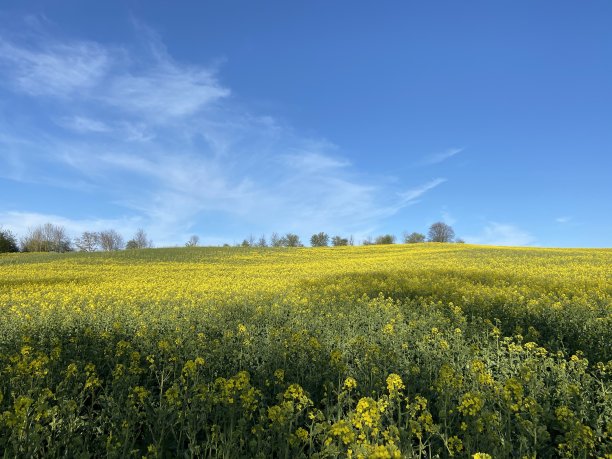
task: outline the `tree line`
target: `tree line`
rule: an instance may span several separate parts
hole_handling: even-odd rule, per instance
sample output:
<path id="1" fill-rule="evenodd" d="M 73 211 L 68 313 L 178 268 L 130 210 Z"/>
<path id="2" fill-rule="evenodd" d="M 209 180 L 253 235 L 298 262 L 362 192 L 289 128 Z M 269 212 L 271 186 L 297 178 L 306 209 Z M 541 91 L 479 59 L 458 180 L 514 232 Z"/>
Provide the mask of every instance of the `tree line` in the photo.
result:
<path id="1" fill-rule="evenodd" d="M 403 234 L 403 243 L 445 242 L 446 243 L 452 242 L 463 243 L 463 239 L 455 238 L 455 232 L 451 226 L 442 222 L 436 222 L 430 226 L 427 236 L 424 234 L 416 232 Z M 281 237 L 278 233 L 273 233 L 269 242 L 264 235 L 257 239 L 252 236 L 244 240 L 236 246 L 247 247 L 305 247 L 298 235 L 293 233 L 288 233 Z M 340 236 L 336 236 L 330 237 L 326 232 L 319 232 L 310 237 L 310 247 L 349 246 L 355 245 L 353 235 L 347 238 Z M 374 238 L 368 237 L 362 241 L 362 245 L 371 245 L 392 244 L 396 243 L 396 236 L 388 233 Z"/>
<path id="2" fill-rule="evenodd" d="M 153 247 L 153 243 L 147 236 L 146 232 L 142 229 L 138 229 L 132 238 L 126 242 L 118 232 L 113 229 L 104 230 L 96 232 L 90 231 L 84 231 L 79 237 L 71 239 L 63 226 L 47 223 L 30 229 L 20 240 L 9 230 L 0 228 L 0 252 L 59 252 L 80 251 L 84 252 L 105 251 L 113 251 L 125 249 L 140 249 Z"/>
<path id="3" fill-rule="evenodd" d="M 268 242 L 264 234 L 256 240 L 253 236 L 243 240 L 238 246 L 245 247 L 305 247 L 298 234 L 292 233 L 287 233 L 283 235 L 273 232 Z M 310 245 L 313 247 L 334 246 L 343 246 L 354 245 L 353 237 L 345 238 L 338 236 L 331 237 L 324 232 L 321 232 L 313 235 L 310 239 Z"/>
<path id="4" fill-rule="evenodd" d="M 79 251 L 83 252 L 106 251 L 113 251 L 125 249 L 140 249 L 153 247 L 153 243 L 143 229 L 138 229 L 132 238 L 126 242 L 120 234 L 113 229 L 104 230 L 96 232 L 90 231 L 85 231 L 78 237 L 71 239 L 63 226 L 47 223 L 30 229 L 19 241 L 11 231 L 0 228 L 0 252 L 58 252 Z M 421 233 L 415 232 L 403 234 L 403 243 L 445 242 L 464 242 L 460 239 L 455 239 L 455 232 L 451 226 L 442 222 L 436 222 L 430 226 L 427 236 Z M 236 245 L 243 247 L 304 247 L 299 235 L 290 232 L 283 235 L 274 232 L 268 240 L 264 234 L 257 239 L 251 236 Z M 350 246 L 356 245 L 353 236 L 345 237 L 339 235 L 331 236 L 324 232 L 320 232 L 312 235 L 309 242 L 311 247 Z M 397 241 L 393 234 L 384 234 L 374 238 L 369 237 L 362 241 L 362 245 L 393 244 Z M 193 235 L 184 245 L 188 247 L 194 247 L 199 245 L 199 239 L 198 235 Z"/>

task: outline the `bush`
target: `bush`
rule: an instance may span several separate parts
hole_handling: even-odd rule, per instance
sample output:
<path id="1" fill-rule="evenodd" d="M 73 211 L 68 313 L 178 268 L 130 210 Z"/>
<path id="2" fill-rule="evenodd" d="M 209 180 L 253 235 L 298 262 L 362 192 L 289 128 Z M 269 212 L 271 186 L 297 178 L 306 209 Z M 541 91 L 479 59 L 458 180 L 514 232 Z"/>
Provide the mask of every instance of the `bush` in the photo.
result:
<path id="1" fill-rule="evenodd" d="M 15 236 L 11 232 L 11 231 L 0 228 L 0 253 L 13 252 L 18 252 L 19 248 Z"/>
<path id="2" fill-rule="evenodd" d="M 425 237 L 422 233 L 414 232 L 410 234 L 406 234 L 404 237 L 404 243 L 421 243 L 425 242 Z"/>
<path id="3" fill-rule="evenodd" d="M 374 243 L 378 245 L 387 244 L 394 244 L 396 239 L 394 235 L 388 234 L 384 235 L 381 235 L 376 238 Z"/>
<path id="4" fill-rule="evenodd" d="M 349 244 L 349 239 L 345 238 L 343 238 L 340 236 L 334 236 L 332 239 L 332 245 L 336 247 L 337 246 L 348 246 Z"/>

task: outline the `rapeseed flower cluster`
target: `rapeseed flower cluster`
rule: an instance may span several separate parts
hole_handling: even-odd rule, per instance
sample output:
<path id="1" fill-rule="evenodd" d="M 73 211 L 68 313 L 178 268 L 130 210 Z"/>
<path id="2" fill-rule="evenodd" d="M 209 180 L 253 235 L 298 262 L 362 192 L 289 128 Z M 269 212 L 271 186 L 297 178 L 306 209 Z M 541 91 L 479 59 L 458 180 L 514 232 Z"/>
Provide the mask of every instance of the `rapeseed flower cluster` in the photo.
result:
<path id="1" fill-rule="evenodd" d="M 5 457 L 59 457 L 97 454 L 112 457 L 403 457 L 609 457 L 612 453 L 612 285 L 612 250 L 488 248 L 450 243 L 310 249 L 233 249 L 211 248 L 165 249 L 85 254 L 25 254 L 0 256 L 0 450 Z"/>

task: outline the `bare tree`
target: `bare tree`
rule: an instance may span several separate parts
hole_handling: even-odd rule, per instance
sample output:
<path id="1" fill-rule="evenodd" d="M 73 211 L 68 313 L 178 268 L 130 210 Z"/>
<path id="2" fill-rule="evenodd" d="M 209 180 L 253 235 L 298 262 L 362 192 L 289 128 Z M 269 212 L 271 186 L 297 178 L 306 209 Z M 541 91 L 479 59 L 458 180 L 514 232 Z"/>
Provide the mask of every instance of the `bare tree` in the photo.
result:
<path id="1" fill-rule="evenodd" d="M 146 232 L 141 228 L 137 230 L 137 231 L 132 239 L 127 243 L 126 248 L 129 249 L 138 249 L 151 248 L 153 245 L 152 241 L 148 239 Z"/>
<path id="2" fill-rule="evenodd" d="M 75 239 L 75 245 L 79 251 L 86 252 L 93 252 L 97 250 L 99 246 L 99 237 L 98 233 L 94 232 L 84 231 L 81 236 Z"/>
<path id="3" fill-rule="evenodd" d="M 455 236 L 454 230 L 448 224 L 441 222 L 436 222 L 430 226 L 428 234 L 429 240 L 431 242 L 452 242 Z"/>
<path id="4" fill-rule="evenodd" d="M 281 237 L 275 232 L 273 232 L 270 239 L 270 245 L 273 247 L 282 247 L 283 243 L 283 241 Z"/>
<path id="5" fill-rule="evenodd" d="M 186 247 L 195 247 L 199 245 L 199 236 L 195 235 L 192 235 L 188 241 L 185 244 Z"/>
<path id="6" fill-rule="evenodd" d="M 258 240 L 256 245 L 258 246 L 256 247 L 267 247 L 268 245 L 266 241 L 265 235 L 261 235 L 261 236 Z"/>
<path id="7" fill-rule="evenodd" d="M 122 236 L 113 229 L 105 230 L 99 233 L 99 244 L 101 249 L 105 251 L 114 251 L 122 249 L 124 246 L 124 241 Z"/>
<path id="8" fill-rule="evenodd" d="M 410 234 L 404 234 L 404 243 L 421 243 L 425 242 L 425 235 L 422 234 L 417 232 L 414 232 Z"/>
<path id="9" fill-rule="evenodd" d="M 71 250 L 71 244 L 64 227 L 49 223 L 42 225 L 29 230 L 27 235 L 22 239 L 21 243 L 23 251 L 32 252 L 65 252 Z"/>
<path id="10" fill-rule="evenodd" d="M 43 226 L 43 232 L 46 238 L 50 243 L 50 251 L 59 252 L 66 252 L 71 250 L 71 244 L 70 239 L 67 234 L 66 229 L 62 226 L 48 223 Z"/>
<path id="11" fill-rule="evenodd" d="M 34 228 L 28 228 L 27 234 L 23 236 L 20 242 L 22 252 L 39 252 L 48 251 L 49 249 L 47 242 L 43 237 L 43 233 L 40 227 Z"/>

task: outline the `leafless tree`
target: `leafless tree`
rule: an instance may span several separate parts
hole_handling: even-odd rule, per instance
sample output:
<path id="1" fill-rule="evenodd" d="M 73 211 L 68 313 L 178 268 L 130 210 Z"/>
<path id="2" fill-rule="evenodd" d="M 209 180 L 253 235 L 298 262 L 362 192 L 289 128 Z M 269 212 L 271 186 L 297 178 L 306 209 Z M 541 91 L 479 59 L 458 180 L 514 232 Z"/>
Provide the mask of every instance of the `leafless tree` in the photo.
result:
<path id="1" fill-rule="evenodd" d="M 199 245 L 199 236 L 196 235 L 192 235 L 185 245 L 187 247 L 195 247 Z"/>
<path id="2" fill-rule="evenodd" d="M 99 237 L 98 233 L 94 232 L 84 231 L 81 236 L 75 239 L 75 245 L 79 251 L 86 252 L 93 252 L 97 250 L 99 246 Z"/>
<path id="3" fill-rule="evenodd" d="M 146 232 L 142 229 L 138 229 L 133 238 L 127 242 L 126 248 L 131 249 L 138 249 L 151 248 L 153 245 L 152 241 L 148 239 Z"/>
<path id="4" fill-rule="evenodd" d="M 270 239 L 270 245 L 273 247 L 282 247 L 283 243 L 283 241 L 281 237 L 275 232 L 273 232 Z"/>
<path id="5" fill-rule="evenodd" d="M 261 235 L 261 236 L 258 240 L 256 245 L 258 246 L 256 247 L 267 247 L 268 245 L 266 240 L 265 235 Z"/>
<path id="6" fill-rule="evenodd" d="M 124 241 L 121 235 L 114 230 L 110 229 L 99 232 L 99 244 L 101 249 L 105 251 L 114 251 L 122 249 L 124 246 Z"/>
<path id="7" fill-rule="evenodd" d="M 428 234 L 430 242 L 452 242 L 455 236 L 454 230 L 448 224 L 441 222 L 436 222 L 430 226 Z"/>
<path id="8" fill-rule="evenodd" d="M 65 252 L 71 250 L 70 240 L 64 227 L 49 223 L 42 225 L 29 230 L 27 235 L 21 241 L 22 250 L 29 252 Z"/>

